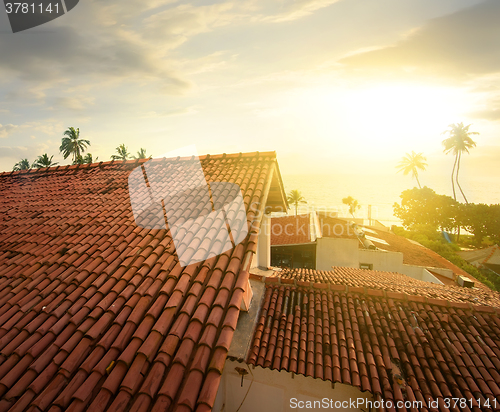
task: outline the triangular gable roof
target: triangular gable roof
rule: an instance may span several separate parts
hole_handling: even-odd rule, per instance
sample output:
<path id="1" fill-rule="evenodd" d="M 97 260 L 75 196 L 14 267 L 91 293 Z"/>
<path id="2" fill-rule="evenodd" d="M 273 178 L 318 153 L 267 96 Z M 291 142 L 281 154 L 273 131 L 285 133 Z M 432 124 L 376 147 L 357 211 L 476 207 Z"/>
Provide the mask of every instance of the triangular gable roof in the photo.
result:
<path id="1" fill-rule="evenodd" d="M 135 225 L 126 182 L 132 170 L 146 161 L 111 162 L 0 174 L 0 377 L 0 410 L 63 410 L 121 411 L 126 410 L 210 410 L 214 403 L 223 367 L 238 318 L 241 299 L 248 282 L 248 267 L 255 252 L 260 218 L 269 195 L 270 206 L 286 208 L 286 204 L 276 193 L 284 193 L 274 152 L 207 156 L 199 157 L 207 180 L 232 182 L 239 184 L 244 199 L 249 234 L 243 242 L 221 255 L 183 268 L 179 265 L 170 233 L 167 229 L 145 229 Z M 202 243 L 194 232 L 192 246 Z"/>
<path id="2" fill-rule="evenodd" d="M 500 249 L 498 245 L 494 245 L 489 247 L 481 249 L 475 250 L 466 250 L 458 252 L 459 255 L 470 263 L 481 264 L 489 263 L 490 259 L 494 256 L 500 256 Z"/>

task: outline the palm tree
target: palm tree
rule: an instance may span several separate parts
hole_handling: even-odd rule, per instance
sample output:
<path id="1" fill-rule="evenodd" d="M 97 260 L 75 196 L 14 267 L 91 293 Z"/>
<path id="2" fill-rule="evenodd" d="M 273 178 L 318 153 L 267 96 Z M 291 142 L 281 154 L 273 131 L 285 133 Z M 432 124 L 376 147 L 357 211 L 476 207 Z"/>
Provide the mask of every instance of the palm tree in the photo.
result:
<path id="1" fill-rule="evenodd" d="M 299 190 L 291 190 L 288 195 L 287 197 L 287 201 L 291 204 L 295 206 L 295 215 L 297 215 L 297 211 L 299 203 L 307 203 L 305 199 Z"/>
<path id="2" fill-rule="evenodd" d="M 116 148 L 116 150 L 118 154 L 116 155 L 112 155 L 111 158 L 113 160 L 126 160 L 130 157 L 130 153 L 129 153 L 127 148 L 123 143 Z"/>
<path id="3" fill-rule="evenodd" d="M 141 149 L 137 152 L 137 156 L 133 156 L 134 159 L 149 159 L 153 157 L 146 154 L 146 149 L 142 148 L 139 148 Z"/>
<path id="4" fill-rule="evenodd" d="M 53 155 L 49 158 L 47 154 L 45 152 L 45 154 L 38 156 L 38 157 L 32 165 L 36 168 L 42 168 L 54 166 L 58 164 L 58 163 L 52 161 Z"/>
<path id="5" fill-rule="evenodd" d="M 98 159 L 98 157 L 97 156 L 94 160 L 91 153 L 88 153 L 84 156 L 78 156 L 74 163 L 72 164 L 89 164 L 97 161 Z"/>
<path id="6" fill-rule="evenodd" d="M 348 196 L 348 197 L 342 199 L 343 204 L 345 204 L 349 206 L 349 212 L 355 219 L 355 212 L 361 208 L 361 206 L 356 199 L 355 200 L 352 196 Z"/>
<path id="7" fill-rule="evenodd" d="M 448 129 L 441 134 L 449 134 L 448 138 L 442 141 L 444 147 L 444 151 L 446 154 L 451 153 L 455 155 L 455 159 L 451 176 L 453 195 L 456 201 L 456 194 L 454 184 L 454 178 L 459 189 L 467 205 L 468 203 L 467 199 L 459 183 L 458 177 L 459 173 L 461 157 L 463 152 L 469 153 L 469 149 L 475 147 L 476 143 L 472 140 L 471 135 L 478 135 L 478 132 L 469 132 L 470 124 L 466 126 L 462 123 L 450 124 Z"/>
<path id="8" fill-rule="evenodd" d="M 80 139 L 80 135 L 79 128 L 69 127 L 64 133 L 64 137 L 62 138 L 62 142 L 59 150 L 63 153 L 64 159 L 72 155 L 73 164 L 75 164 L 76 160 L 85 150 L 90 144 L 90 140 Z"/>
<path id="9" fill-rule="evenodd" d="M 30 162 L 25 158 L 26 159 L 21 159 L 19 162 L 14 165 L 13 170 L 14 171 L 27 170 L 31 168 Z"/>
<path id="10" fill-rule="evenodd" d="M 418 177 L 418 169 L 423 170 L 427 167 L 426 159 L 422 153 L 415 153 L 413 150 L 411 154 L 407 153 L 402 159 L 400 163 L 395 167 L 399 168 L 398 173 L 402 171 L 404 175 L 408 175 L 411 171 L 412 177 L 416 179 L 420 189 L 421 187 Z"/>

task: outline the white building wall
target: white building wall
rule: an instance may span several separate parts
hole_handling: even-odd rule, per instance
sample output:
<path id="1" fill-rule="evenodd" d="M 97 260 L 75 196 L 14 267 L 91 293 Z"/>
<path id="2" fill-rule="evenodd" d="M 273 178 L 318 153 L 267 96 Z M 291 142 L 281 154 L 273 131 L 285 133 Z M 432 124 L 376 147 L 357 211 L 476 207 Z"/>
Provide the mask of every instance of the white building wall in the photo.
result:
<path id="1" fill-rule="evenodd" d="M 271 264 L 271 246 L 270 225 L 271 219 L 268 215 L 264 214 L 261 221 L 259 234 L 257 244 L 257 251 L 255 255 L 252 260 L 251 267 L 257 267 L 268 268 Z"/>
<path id="2" fill-rule="evenodd" d="M 400 273 L 402 273 L 413 278 L 436 284 L 444 284 L 424 267 L 420 266 L 407 265 L 403 265 L 403 267 Z"/>
<path id="3" fill-rule="evenodd" d="M 331 270 L 332 265 L 333 266 L 354 267 L 359 269 L 359 250 L 358 245 L 359 241 L 355 239 L 349 239 L 324 237 L 317 239 L 316 260 L 316 270 Z"/>
<path id="4" fill-rule="evenodd" d="M 359 268 L 361 264 L 367 264 L 372 265 L 372 270 L 395 272 L 403 274 L 416 279 L 438 284 L 443 283 L 422 266 L 407 265 L 403 263 L 403 254 L 399 252 L 394 252 L 379 250 L 360 249 L 358 246 L 358 240 L 353 239 L 335 238 L 317 238 L 316 265 L 316 270 L 331 270 L 332 266 L 352 267 Z M 453 278 L 453 272 L 447 269 L 436 269 L 437 273 L 447 273 L 444 275 Z"/>
<path id="5" fill-rule="evenodd" d="M 368 392 L 361 392 L 358 388 L 351 386 L 312 378 L 287 372 L 252 366 L 228 360 L 225 365 L 213 412 L 274 412 L 304 410 L 311 410 L 305 406 L 308 400 L 314 407 L 314 401 L 323 403 L 328 401 L 330 405 L 340 402 L 352 401 L 361 407 L 349 408 L 330 408 L 326 410 L 336 410 L 363 411 L 367 400 L 372 400 L 372 395 Z M 249 373 L 242 380 L 235 368 L 245 368 Z M 301 410 L 297 404 L 302 401 L 304 406 Z M 316 408 L 316 410 L 325 408 Z"/>
<path id="6" fill-rule="evenodd" d="M 373 270 L 396 272 L 403 273 L 401 272 L 403 265 L 403 254 L 399 252 L 393 252 L 377 250 L 359 249 L 359 264 L 373 264 Z"/>

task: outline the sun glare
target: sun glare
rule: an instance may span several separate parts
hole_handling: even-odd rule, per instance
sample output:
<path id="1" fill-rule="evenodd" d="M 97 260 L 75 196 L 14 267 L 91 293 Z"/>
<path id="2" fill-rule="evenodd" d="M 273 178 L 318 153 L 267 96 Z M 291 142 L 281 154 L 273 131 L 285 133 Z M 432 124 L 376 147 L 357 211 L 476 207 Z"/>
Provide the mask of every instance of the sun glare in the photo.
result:
<path id="1" fill-rule="evenodd" d="M 359 152 L 364 150 L 368 153 L 386 154 L 390 156 L 397 155 L 403 151 L 413 150 L 420 151 L 439 150 L 439 141 L 436 145 L 437 136 L 451 123 L 462 121 L 462 114 L 467 111 L 467 99 L 463 90 L 442 87 L 407 84 L 390 84 L 369 87 L 361 89 L 310 90 L 304 94 L 301 105 L 312 123 L 319 138 L 329 142 L 339 148 L 339 144 Z M 338 136 L 343 138 L 332 141 L 332 136 Z"/>

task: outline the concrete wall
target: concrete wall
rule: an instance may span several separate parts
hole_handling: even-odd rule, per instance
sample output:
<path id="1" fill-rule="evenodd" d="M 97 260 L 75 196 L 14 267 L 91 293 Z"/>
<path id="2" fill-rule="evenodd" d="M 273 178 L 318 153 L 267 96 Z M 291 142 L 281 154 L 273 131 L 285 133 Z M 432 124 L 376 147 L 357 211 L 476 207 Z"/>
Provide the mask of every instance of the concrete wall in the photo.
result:
<path id="1" fill-rule="evenodd" d="M 257 242 L 257 251 L 256 255 L 252 259 L 251 267 L 259 267 L 266 268 L 271 265 L 271 241 L 270 224 L 271 220 L 269 216 L 264 214 L 261 221 L 259 234 Z"/>
<path id="2" fill-rule="evenodd" d="M 442 285 L 443 283 L 431 273 L 424 267 L 420 266 L 408 265 L 402 265 L 402 269 L 398 272 L 419 280 Z"/>
<path id="3" fill-rule="evenodd" d="M 361 264 L 370 264 L 374 270 L 393 272 L 397 272 L 419 280 L 439 284 L 444 284 L 422 266 L 416 266 L 403 264 L 403 254 L 399 252 L 394 252 L 379 250 L 360 249 L 358 246 L 358 240 L 353 239 L 335 238 L 317 238 L 316 263 L 316 270 L 331 270 L 332 266 L 354 267 L 359 268 Z M 442 274 L 453 279 L 453 272 L 448 269 L 436 269 L 437 273 Z"/>
<path id="4" fill-rule="evenodd" d="M 403 254 L 399 252 L 393 252 L 377 250 L 359 249 L 359 264 L 373 264 L 373 270 L 385 271 L 394 272 L 400 272 L 403 265 Z"/>
<path id="5" fill-rule="evenodd" d="M 358 247 L 359 241 L 356 239 L 331 238 L 324 237 L 317 239 L 316 260 L 316 270 L 331 270 L 331 266 L 337 266 L 352 267 L 359 268 L 359 263 Z"/>
<path id="6" fill-rule="evenodd" d="M 372 400 L 372 395 L 368 392 L 363 392 L 352 386 L 337 383 L 335 385 L 331 382 L 286 372 L 251 366 L 227 360 L 226 362 L 213 411 L 218 412 L 268 412 L 275 412 L 299 410 L 308 410 L 305 403 L 309 400 L 314 407 L 314 401 L 325 402 L 327 399 L 329 403 L 352 401 L 359 404 L 359 408 L 345 409 L 351 411 L 363 411 L 367 400 Z M 242 380 L 235 368 L 244 368 L 249 373 Z M 303 408 L 296 407 L 299 401 L 305 402 Z M 327 410 L 344 410 L 333 407 Z"/>
<path id="7" fill-rule="evenodd" d="M 450 269 L 443 268 L 439 268 L 429 267 L 429 269 L 437 273 L 442 276 L 449 278 L 453 280 L 455 279 L 455 276 L 452 270 Z"/>

